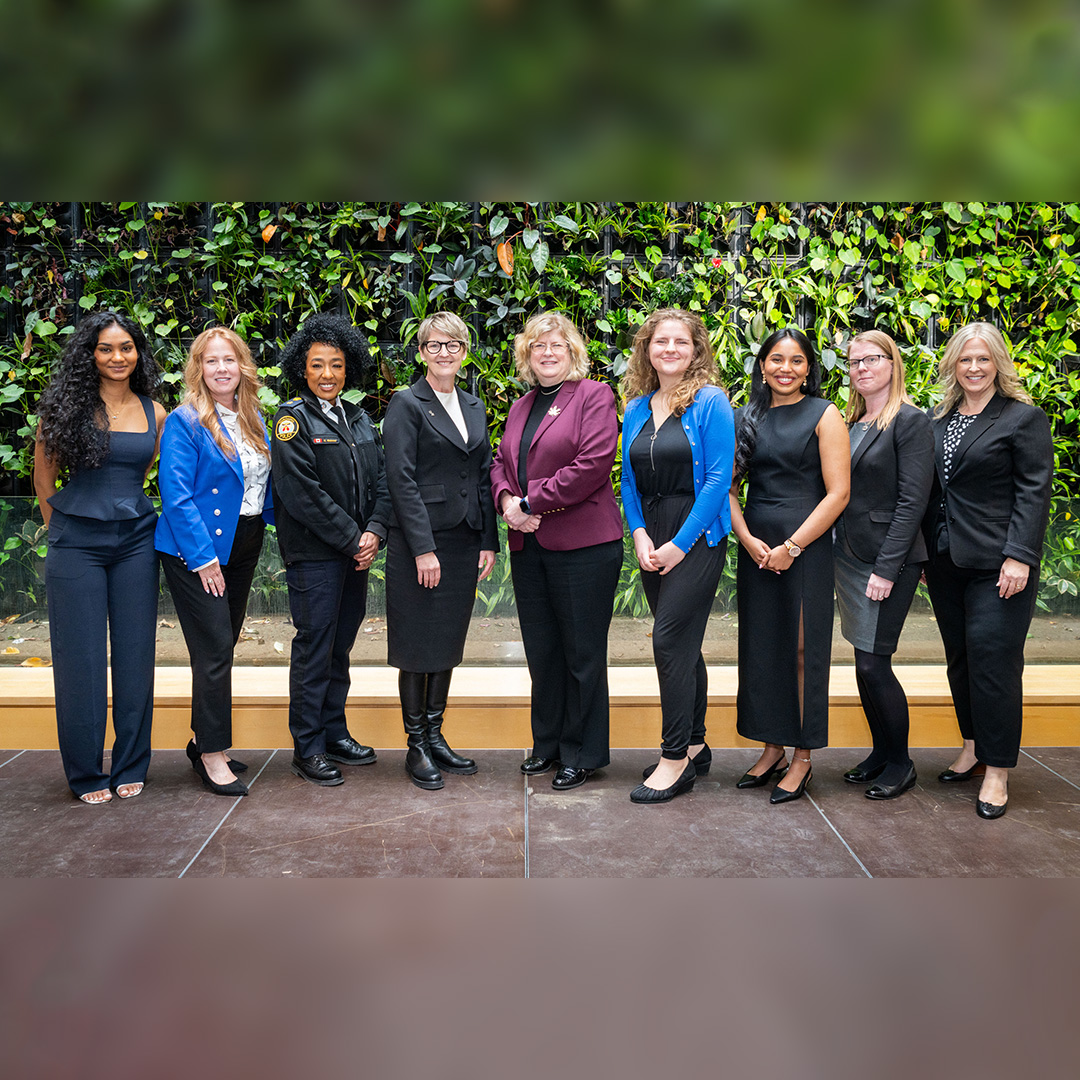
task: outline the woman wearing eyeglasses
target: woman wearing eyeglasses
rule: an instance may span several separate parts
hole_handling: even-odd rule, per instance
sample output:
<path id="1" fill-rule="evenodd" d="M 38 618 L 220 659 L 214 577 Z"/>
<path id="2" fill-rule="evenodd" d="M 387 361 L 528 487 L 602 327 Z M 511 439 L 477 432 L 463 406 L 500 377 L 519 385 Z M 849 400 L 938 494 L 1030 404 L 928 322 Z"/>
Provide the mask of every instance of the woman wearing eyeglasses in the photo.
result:
<path id="1" fill-rule="evenodd" d="M 514 343 L 517 373 L 532 388 L 511 407 L 492 471 L 492 493 L 497 507 L 510 529 L 511 568 L 523 644 L 532 682 L 532 754 L 520 765 L 523 773 L 536 776 L 558 766 L 551 786 L 557 791 L 577 787 L 609 762 L 609 713 L 607 671 L 607 638 L 622 561 L 623 524 L 610 479 L 619 437 L 614 395 L 608 385 L 585 378 L 589 362 L 585 343 L 574 325 L 560 313 L 548 312 L 530 318 Z"/>
<path id="2" fill-rule="evenodd" d="M 386 573 L 388 664 L 399 669 L 399 692 L 407 741 L 406 770 L 415 785 L 428 790 L 444 787 L 442 773 L 476 774 L 476 761 L 454 753 L 441 732 L 453 669 L 461 662 L 478 583 L 492 572 L 499 539 L 490 488 L 491 451 L 483 402 L 456 386 L 456 377 L 468 353 L 469 333 L 462 319 L 443 311 L 422 321 L 418 334 L 419 350 L 427 369 L 424 377 L 392 396 L 383 425 L 385 463 L 393 511 L 388 535 Z"/>
<path id="3" fill-rule="evenodd" d="M 933 439 L 928 418 L 909 401 L 905 386 L 905 368 L 893 338 L 875 329 L 854 336 L 848 347 L 850 394 L 846 417 L 851 449 L 851 499 L 837 523 L 834 547 L 835 582 L 842 634 L 854 647 L 857 686 L 874 744 L 870 755 L 843 775 L 848 782 L 871 785 L 865 792 L 867 799 L 895 799 L 916 784 L 916 772 L 908 752 L 909 711 L 906 696 L 892 668 L 892 659 L 925 562 L 926 548 L 920 529 L 927 505 L 933 474 Z"/>

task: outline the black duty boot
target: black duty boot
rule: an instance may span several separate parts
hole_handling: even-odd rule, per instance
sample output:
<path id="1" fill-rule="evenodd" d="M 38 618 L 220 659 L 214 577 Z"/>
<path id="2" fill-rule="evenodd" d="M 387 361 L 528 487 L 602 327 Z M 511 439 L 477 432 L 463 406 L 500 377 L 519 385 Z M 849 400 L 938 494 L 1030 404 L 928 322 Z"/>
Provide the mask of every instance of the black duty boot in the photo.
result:
<path id="1" fill-rule="evenodd" d="M 428 743 L 432 759 L 441 770 L 455 774 L 471 775 L 477 773 L 478 767 L 475 761 L 456 754 L 447 743 L 441 732 L 453 669 L 427 675 L 426 708 L 426 726 Z"/>
<path id="2" fill-rule="evenodd" d="M 405 764 L 406 769 L 412 780 L 419 787 L 430 790 L 441 789 L 444 783 L 438 767 L 432 759 L 428 744 L 425 711 L 426 699 L 425 695 L 426 675 L 422 673 L 399 671 L 399 693 L 408 748 Z"/>

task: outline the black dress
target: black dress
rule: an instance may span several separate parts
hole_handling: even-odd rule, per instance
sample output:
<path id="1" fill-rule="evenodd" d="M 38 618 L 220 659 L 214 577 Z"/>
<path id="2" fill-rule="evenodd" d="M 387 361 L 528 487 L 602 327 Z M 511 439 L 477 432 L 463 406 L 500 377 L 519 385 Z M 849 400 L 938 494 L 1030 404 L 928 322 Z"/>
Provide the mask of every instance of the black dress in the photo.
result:
<path id="1" fill-rule="evenodd" d="M 739 734 L 752 740 L 809 749 L 828 745 L 828 692 L 833 614 L 833 560 L 830 530 L 802 550 L 789 569 L 780 574 L 761 569 L 740 545 L 737 574 L 739 629 L 739 684 L 737 706 Z M 749 486 L 743 514 L 750 533 L 773 548 L 788 539 L 826 494 L 815 427 L 831 403 L 821 398 L 805 397 L 797 403 L 770 408 L 759 424 L 757 443 L 748 471 Z M 800 621 L 804 638 L 804 691 L 800 709 L 797 662 Z"/>

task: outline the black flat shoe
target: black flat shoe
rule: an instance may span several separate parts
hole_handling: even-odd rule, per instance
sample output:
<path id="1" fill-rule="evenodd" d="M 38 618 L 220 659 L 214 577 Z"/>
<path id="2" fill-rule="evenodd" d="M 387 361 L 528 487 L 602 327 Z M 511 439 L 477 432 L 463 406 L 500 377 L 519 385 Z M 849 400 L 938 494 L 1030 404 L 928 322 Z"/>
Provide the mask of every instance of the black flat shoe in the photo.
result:
<path id="1" fill-rule="evenodd" d="M 979 817 L 984 819 L 991 820 L 1002 817 L 1006 812 L 1008 803 L 999 805 L 977 800 L 976 807 L 976 812 Z"/>
<path id="2" fill-rule="evenodd" d="M 880 765 L 867 769 L 860 764 L 850 769 L 843 774 L 843 779 L 854 784 L 859 784 L 868 783 L 878 778 L 884 771 L 888 763 L 886 762 Z"/>
<path id="3" fill-rule="evenodd" d="M 520 763 L 520 771 L 527 775 L 538 775 L 547 772 L 554 766 L 558 764 L 557 759 L 545 758 L 537 756 L 530 756 Z"/>
<path id="4" fill-rule="evenodd" d="M 635 803 L 644 804 L 654 804 L 669 801 L 680 794 L 691 791 L 697 778 L 696 766 L 694 761 L 690 760 L 676 781 L 666 789 L 653 789 L 641 784 L 630 792 L 630 800 Z"/>
<path id="5" fill-rule="evenodd" d="M 368 765 L 376 762 L 376 753 L 372 747 L 362 745 L 350 736 L 337 741 L 328 742 L 325 756 L 328 760 L 349 765 Z"/>
<path id="6" fill-rule="evenodd" d="M 760 775 L 755 775 L 747 771 L 736 784 L 737 788 L 744 789 L 761 787 L 768 783 L 769 779 L 775 775 L 778 779 L 782 777 L 788 768 L 788 763 L 784 755 L 764 773 Z"/>
<path id="7" fill-rule="evenodd" d="M 193 740 L 190 739 L 185 749 L 188 757 L 194 768 L 196 760 L 201 760 L 201 754 L 197 749 Z M 235 773 L 240 773 L 248 770 L 248 765 L 233 758 L 228 758 L 228 764 L 231 770 Z"/>
<path id="8" fill-rule="evenodd" d="M 240 780 L 236 779 L 225 785 L 219 784 L 212 780 L 209 776 L 200 756 L 193 763 L 194 768 L 205 786 L 209 788 L 215 794 L 225 796 L 248 796 L 248 789 Z"/>
<path id="9" fill-rule="evenodd" d="M 982 776 L 985 771 L 985 766 L 979 761 L 969 769 L 962 772 L 955 771 L 950 768 L 942 772 L 938 776 L 938 780 L 942 783 L 967 781 L 977 775 Z"/>
<path id="10" fill-rule="evenodd" d="M 562 765 L 558 770 L 552 782 L 552 787 L 557 790 L 567 790 L 581 785 L 589 778 L 593 770 L 583 768 L 577 769 Z"/>
<path id="11" fill-rule="evenodd" d="M 884 800 L 896 798 L 914 786 L 917 780 L 916 769 L 911 765 L 901 781 L 892 785 L 877 783 L 870 786 L 865 793 L 865 797 L 875 800 Z"/>
<path id="12" fill-rule="evenodd" d="M 695 757 L 690 758 L 690 762 L 694 764 L 696 776 L 706 775 L 709 771 L 711 766 L 712 756 L 711 750 L 706 743 Z M 657 768 L 657 764 L 652 764 L 643 771 L 643 779 L 648 779 Z"/>
<path id="13" fill-rule="evenodd" d="M 780 788 L 779 786 L 775 787 L 770 797 L 770 804 L 776 804 L 784 803 L 796 800 L 802 797 L 807 785 L 812 777 L 812 768 L 809 768 L 797 788 L 791 791 Z"/>
<path id="14" fill-rule="evenodd" d="M 336 786 L 344 782 L 344 778 L 340 770 L 335 766 L 329 763 L 323 754 L 316 754 L 306 758 L 300 758 L 294 754 L 291 764 L 291 769 L 294 773 L 302 778 L 320 786 Z"/>

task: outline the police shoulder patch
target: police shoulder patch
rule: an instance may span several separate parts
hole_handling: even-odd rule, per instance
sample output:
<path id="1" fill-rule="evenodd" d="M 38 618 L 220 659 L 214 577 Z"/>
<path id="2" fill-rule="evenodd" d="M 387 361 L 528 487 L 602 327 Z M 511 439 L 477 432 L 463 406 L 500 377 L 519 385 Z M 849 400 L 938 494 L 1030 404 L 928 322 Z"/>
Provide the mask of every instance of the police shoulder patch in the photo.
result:
<path id="1" fill-rule="evenodd" d="M 276 439 L 280 441 L 287 441 L 293 438 L 299 432 L 299 425 L 297 420 L 289 415 L 278 417 L 275 423 L 274 434 Z"/>

